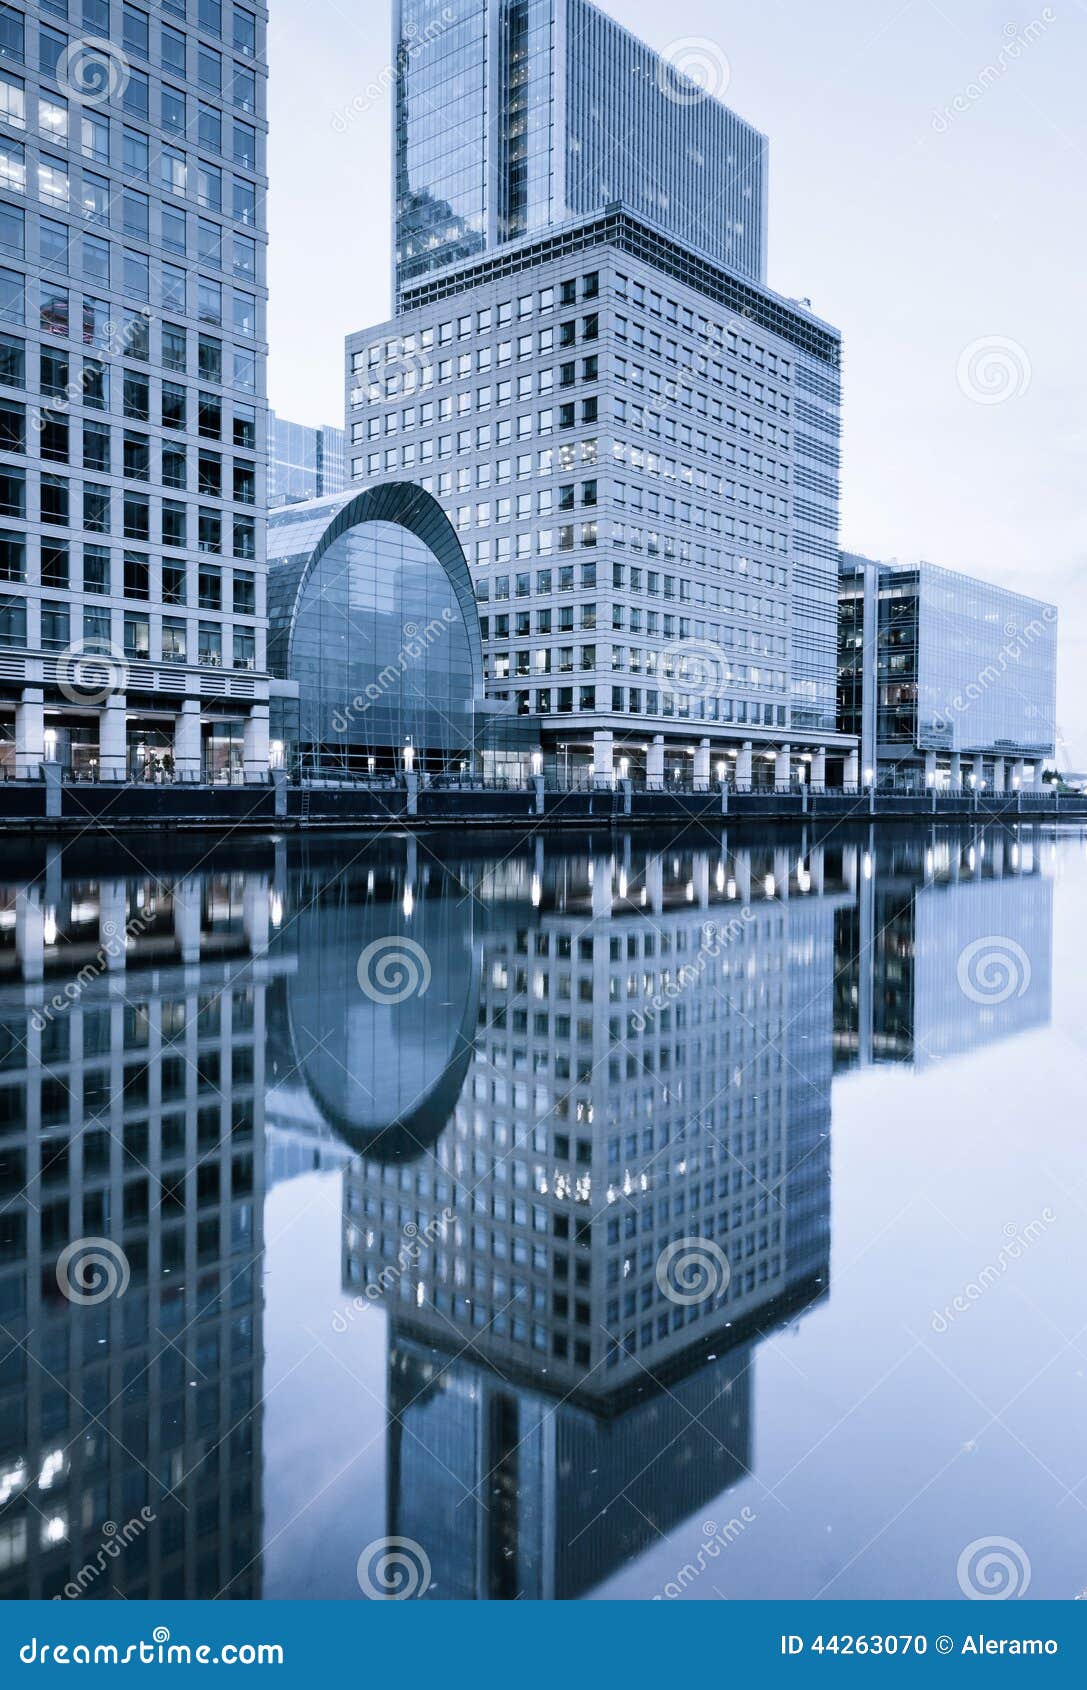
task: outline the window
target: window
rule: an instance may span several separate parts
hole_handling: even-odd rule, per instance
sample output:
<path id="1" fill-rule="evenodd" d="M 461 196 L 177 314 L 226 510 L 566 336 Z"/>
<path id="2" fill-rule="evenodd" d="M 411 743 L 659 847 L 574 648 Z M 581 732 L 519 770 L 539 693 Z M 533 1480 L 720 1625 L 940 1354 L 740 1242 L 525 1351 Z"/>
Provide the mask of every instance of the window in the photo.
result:
<path id="1" fill-rule="evenodd" d="M 83 591 L 89 593 L 108 595 L 110 591 L 110 554 L 106 548 L 91 544 L 85 544 L 83 551 Z"/>
<path id="2" fill-rule="evenodd" d="M 110 280 L 110 243 L 104 238 L 83 233 L 81 240 L 83 276 L 85 280 L 94 280 L 108 287 Z"/>
<path id="3" fill-rule="evenodd" d="M 201 334 L 198 341 L 198 375 L 202 380 L 222 384 L 222 343 L 218 340 Z"/>
<path id="4" fill-rule="evenodd" d="M 26 374 L 25 343 L 5 333 L 0 333 L 0 383 L 21 389 L 25 386 Z"/>
<path id="5" fill-rule="evenodd" d="M 42 540 L 40 555 L 40 570 L 42 587 L 54 590 L 67 589 L 69 585 L 69 552 L 67 543 Z"/>
<path id="6" fill-rule="evenodd" d="M 256 450 L 256 415 L 254 407 L 235 403 L 233 419 L 233 445 L 251 450 Z"/>
<path id="7" fill-rule="evenodd" d="M 109 533 L 111 524 L 110 505 L 110 492 L 108 487 L 85 483 L 83 493 L 83 503 L 84 507 L 83 526 L 87 531 L 97 533 Z"/>
<path id="8" fill-rule="evenodd" d="M 255 56 L 256 48 L 256 20 L 254 15 L 235 4 L 233 11 L 233 35 L 232 39 L 234 51 L 246 56 Z"/>
<path id="9" fill-rule="evenodd" d="M 233 639 L 233 663 L 235 668 L 250 669 L 255 668 L 255 634 L 250 630 L 239 629 L 235 631 Z"/>
<path id="10" fill-rule="evenodd" d="M 233 556 L 247 560 L 256 560 L 256 535 L 254 518 L 246 515 L 235 514 L 233 521 Z"/>
<path id="11" fill-rule="evenodd" d="M 128 236 L 145 241 L 149 240 L 149 199 L 147 195 L 133 189 L 125 188 L 123 192 L 123 231 Z"/>
<path id="12" fill-rule="evenodd" d="M 149 142 L 147 136 L 126 126 L 123 131 L 122 144 L 122 161 L 125 174 L 141 180 L 149 180 Z"/>
<path id="13" fill-rule="evenodd" d="M 150 445 L 148 437 L 126 431 L 123 440 L 123 473 L 126 479 L 146 481 L 150 479 Z"/>
<path id="14" fill-rule="evenodd" d="M 163 129 L 183 137 L 186 133 L 187 121 L 185 96 L 183 92 L 163 83 L 161 91 L 161 113 Z"/>
<path id="15" fill-rule="evenodd" d="M 162 566 L 162 599 L 165 604 L 184 605 L 187 601 L 187 572 L 185 564 L 174 564 L 164 562 Z"/>
<path id="16" fill-rule="evenodd" d="M 255 127 L 236 119 L 233 124 L 233 159 L 236 164 L 252 170 L 257 169 L 257 139 Z"/>
<path id="17" fill-rule="evenodd" d="M 201 101 L 198 106 L 198 145 L 216 153 L 222 152 L 222 113 L 216 108 L 208 105 Z"/>
<path id="18" fill-rule="evenodd" d="M 162 520 L 162 542 L 164 547 L 184 548 L 186 544 L 186 507 L 180 502 L 167 499 L 163 501 Z"/>
<path id="19" fill-rule="evenodd" d="M 126 3 L 122 9 L 122 41 L 126 52 L 136 54 L 145 60 L 149 58 L 149 21 L 148 14 Z"/>
<path id="20" fill-rule="evenodd" d="M 148 557 L 127 552 L 124 555 L 124 596 L 131 599 L 146 600 L 150 597 L 150 569 Z"/>
<path id="21" fill-rule="evenodd" d="M 126 612 L 124 618 L 124 655 L 130 659 L 147 659 L 150 655 L 150 619 L 145 615 Z"/>
<path id="22" fill-rule="evenodd" d="M 110 429 L 106 426 L 84 421 L 83 428 L 83 468 L 108 474 L 110 470 Z"/>
<path id="23" fill-rule="evenodd" d="M 0 450 L 18 453 L 26 452 L 26 404 L 0 399 Z"/>
<path id="24" fill-rule="evenodd" d="M 41 520 L 43 524 L 52 524 L 60 526 L 69 526 L 69 484 L 65 478 L 43 473 L 41 477 L 40 499 L 41 503 Z"/>
<path id="25" fill-rule="evenodd" d="M 182 446 L 164 445 L 162 449 L 162 477 L 164 486 L 176 489 L 186 489 L 186 449 Z"/>
<path id="26" fill-rule="evenodd" d="M 165 369 L 185 373 L 187 365 L 187 349 L 186 332 L 184 328 L 176 325 L 164 324 L 162 330 L 162 362 Z"/>
<path id="27" fill-rule="evenodd" d="M 184 77 L 186 73 L 186 38 L 184 34 L 165 24 L 161 28 L 160 39 L 163 67 Z"/>
<path id="28" fill-rule="evenodd" d="M 183 385 L 163 379 L 162 385 L 161 422 L 164 428 L 184 429 L 186 425 L 186 391 Z"/>
<path id="29" fill-rule="evenodd" d="M 80 113 L 80 145 L 83 156 L 102 164 L 108 164 L 110 159 L 109 120 L 103 114 L 83 108 Z"/>
<path id="30" fill-rule="evenodd" d="M 19 208 L 5 204 L 0 205 L 0 250 L 11 256 L 22 259 L 25 254 L 25 213 Z"/>
<path id="31" fill-rule="evenodd" d="M 130 420 L 150 421 L 150 381 L 147 373 L 125 368 L 123 376 L 123 415 Z"/>
<path id="32" fill-rule="evenodd" d="M 149 500 L 147 495 L 134 493 L 126 490 L 124 494 L 123 516 L 125 537 L 146 542 L 150 540 Z"/>
<path id="33" fill-rule="evenodd" d="M 147 120 L 149 113 L 149 78 L 146 73 L 130 66 L 128 77 L 124 83 L 121 98 L 123 108 L 128 114 Z"/>
<path id="34" fill-rule="evenodd" d="M 22 129 L 26 127 L 25 85 L 23 80 L 4 71 L 0 71 L 0 121 L 12 128 Z M 0 54 L 2 54 L 2 32 L 0 32 Z M 4 6 L 3 11 L 9 10 Z"/>
<path id="35" fill-rule="evenodd" d="M 64 650 L 70 645 L 70 621 L 69 608 L 66 604 L 44 600 L 41 606 L 41 644 L 43 650 Z"/>
<path id="36" fill-rule="evenodd" d="M 255 577 L 247 572 L 235 570 L 233 585 L 233 609 L 235 614 L 244 615 L 254 615 L 256 610 Z"/>
<path id="37" fill-rule="evenodd" d="M 25 319 L 25 277 L 20 273 L 0 266 L 0 320 L 23 325 Z"/>
<path id="38" fill-rule="evenodd" d="M 186 625 L 183 619 L 174 617 L 164 617 L 162 624 L 162 658 L 165 663 L 184 663 L 187 659 Z"/>
<path id="39" fill-rule="evenodd" d="M 84 170 L 82 177 L 82 215 L 85 220 L 109 227 L 110 190 L 108 181 Z"/>
<path id="40" fill-rule="evenodd" d="M 14 531 L 0 530 L 0 580 L 19 582 L 25 580 L 25 536 Z"/>
<path id="41" fill-rule="evenodd" d="M 25 647 L 27 642 L 26 613 L 26 604 L 21 598 L 7 598 L 0 596 L 0 645 L 12 647 Z"/>

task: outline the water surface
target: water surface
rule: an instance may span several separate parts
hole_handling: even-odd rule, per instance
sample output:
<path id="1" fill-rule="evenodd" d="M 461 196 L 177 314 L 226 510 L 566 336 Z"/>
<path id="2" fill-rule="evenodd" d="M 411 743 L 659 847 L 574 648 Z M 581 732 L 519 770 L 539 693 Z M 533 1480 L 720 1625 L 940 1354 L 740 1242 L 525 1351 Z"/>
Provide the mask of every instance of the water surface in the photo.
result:
<path id="1" fill-rule="evenodd" d="M 0 890 L 0 1593 L 9 1596 L 603 1598 L 1076 1596 L 1087 1584 L 1083 953 L 1087 935 L 1087 851 L 1078 831 L 893 827 L 563 838 L 130 841 L 103 876 L 101 851 L 80 843 L 9 853 Z"/>

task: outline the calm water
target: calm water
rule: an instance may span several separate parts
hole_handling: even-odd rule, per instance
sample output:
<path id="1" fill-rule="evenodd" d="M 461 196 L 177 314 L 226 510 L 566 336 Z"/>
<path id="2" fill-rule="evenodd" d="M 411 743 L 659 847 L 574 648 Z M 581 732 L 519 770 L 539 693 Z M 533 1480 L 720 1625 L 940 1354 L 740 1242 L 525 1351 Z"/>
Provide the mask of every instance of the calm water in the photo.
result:
<path id="1" fill-rule="evenodd" d="M 531 1598 L 955 1597 L 981 1589 L 1066 1599 L 1087 1588 L 1087 1152 L 1083 1111 L 1087 840 L 1077 832 L 941 829 L 649 838 L 133 842 L 130 852 L 89 843 L 5 851 L 0 890 L 0 1595 L 124 1596 Z"/>

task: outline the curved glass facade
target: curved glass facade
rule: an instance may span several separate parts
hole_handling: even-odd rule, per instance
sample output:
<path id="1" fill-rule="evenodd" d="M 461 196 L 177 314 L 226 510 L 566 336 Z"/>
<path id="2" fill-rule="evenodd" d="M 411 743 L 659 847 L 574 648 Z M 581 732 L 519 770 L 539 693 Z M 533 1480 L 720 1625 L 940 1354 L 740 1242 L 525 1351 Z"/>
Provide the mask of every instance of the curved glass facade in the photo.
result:
<path id="1" fill-rule="evenodd" d="M 439 507 L 417 488 L 398 486 L 297 506 L 273 517 L 269 539 L 269 664 L 274 675 L 298 682 L 299 699 L 279 701 L 272 734 L 290 746 L 289 762 L 310 770 L 339 768 L 380 773 L 403 767 L 409 745 L 418 772 L 458 771 L 474 750 L 476 704 L 482 699 L 482 659 L 473 593 L 460 546 Z"/>

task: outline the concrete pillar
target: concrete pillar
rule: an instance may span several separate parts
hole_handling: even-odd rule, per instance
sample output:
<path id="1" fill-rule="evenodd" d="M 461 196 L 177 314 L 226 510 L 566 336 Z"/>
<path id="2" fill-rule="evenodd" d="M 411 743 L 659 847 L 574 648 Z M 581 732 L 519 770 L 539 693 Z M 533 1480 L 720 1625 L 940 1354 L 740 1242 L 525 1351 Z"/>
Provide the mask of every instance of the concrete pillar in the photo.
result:
<path id="1" fill-rule="evenodd" d="M 788 902 L 790 890 L 790 854 L 787 849 L 777 848 L 773 854 L 773 871 L 775 886 L 775 893 L 779 900 Z"/>
<path id="2" fill-rule="evenodd" d="M 593 859 L 592 912 L 594 919 L 610 917 L 612 910 L 612 894 L 613 872 L 612 860 L 608 857 L 598 856 Z"/>
<path id="3" fill-rule="evenodd" d="M 810 875 L 812 892 L 818 896 L 823 896 L 825 888 L 825 851 L 822 845 L 813 848 L 810 858 Z"/>
<path id="4" fill-rule="evenodd" d="M 662 791 L 664 784 L 664 735 L 656 735 L 647 749 L 646 757 L 647 777 L 647 791 Z"/>
<path id="5" fill-rule="evenodd" d="M 173 897 L 174 929 L 183 964 L 199 963 L 200 947 L 202 904 L 200 881 L 191 876 L 175 883 Z"/>
<path id="6" fill-rule="evenodd" d="M 1045 770 L 1044 760 L 1039 760 L 1034 763 L 1033 782 L 1033 788 L 1036 792 L 1042 790 L 1044 786 L 1044 782 L 1043 778 Z"/>
<path id="7" fill-rule="evenodd" d="M 972 773 L 973 783 L 975 790 L 980 790 L 984 779 L 984 766 L 985 760 L 983 754 L 976 754 L 972 760 Z"/>
<path id="8" fill-rule="evenodd" d="M 111 781 L 124 781 L 127 777 L 127 700 L 124 694 L 109 694 L 102 703 L 99 719 L 99 779 Z"/>
<path id="9" fill-rule="evenodd" d="M 993 792 L 1002 795 L 1006 789 L 1006 766 L 1004 757 L 994 758 L 993 775 Z"/>
<path id="10" fill-rule="evenodd" d="M 266 782 L 269 771 L 269 706 L 264 703 L 254 704 L 245 721 L 243 735 L 243 754 L 244 776 L 247 783 Z"/>
<path id="11" fill-rule="evenodd" d="M 738 791 L 750 792 L 752 784 L 752 741 L 743 742 L 736 761 L 736 786 Z"/>
<path id="12" fill-rule="evenodd" d="M 853 750 L 848 753 L 844 762 L 844 785 L 848 788 L 856 788 L 859 784 L 860 773 L 859 760 L 859 751 Z"/>
<path id="13" fill-rule="evenodd" d="M 267 949 L 269 933 L 269 888 L 263 877 L 253 874 L 246 877 L 243 893 L 243 926 L 251 953 L 255 956 L 263 954 Z"/>
<path id="14" fill-rule="evenodd" d="M 108 971 L 122 971 L 126 967 L 127 957 L 126 933 L 127 913 L 127 892 L 125 882 L 119 879 L 110 879 L 101 881 L 99 888 L 99 943 Z"/>
<path id="15" fill-rule="evenodd" d="M 1017 790 L 1022 788 L 1024 784 L 1024 776 L 1025 764 L 1023 759 L 1017 759 L 1012 762 L 1011 771 L 1011 783 L 1013 788 Z"/>
<path id="16" fill-rule="evenodd" d="M 702 739 L 695 750 L 694 763 L 694 790 L 699 791 L 708 791 L 710 782 L 710 740 Z"/>
<path id="17" fill-rule="evenodd" d="M 810 784 L 813 791 L 824 791 L 826 783 L 826 747 L 819 749 L 813 754 L 810 767 Z"/>
<path id="18" fill-rule="evenodd" d="M 15 765 L 17 779 L 38 779 L 44 757 L 44 692 L 38 688 L 24 688 L 15 711 Z"/>
<path id="19" fill-rule="evenodd" d="M 700 852 L 695 857 L 693 864 L 693 882 L 695 899 L 700 909 L 705 910 L 709 905 L 710 880 L 709 873 L 709 857 L 707 852 Z"/>
<path id="20" fill-rule="evenodd" d="M 745 849 L 737 852 L 735 860 L 735 878 L 738 898 L 742 905 L 749 906 L 751 901 L 752 871 L 751 866 L 751 854 L 749 850 Z"/>
<path id="21" fill-rule="evenodd" d="M 645 872 L 645 881 L 649 908 L 657 915 L 662 914 L 664 901 L 663 886 L 663 858 L 657 853 L 647 858 Z"/>
<path id="22" fill-rule="evenodd" d="M 962 785 L 962 760 L 960 752 L 953 752 L 950 757 L 949 784 L 952 791 L 958 791 Z"/>
<path id="23" fill-rule="evenodd" d="M 15 949 L 24 983 L 41 982 L 44 974 L 44 910 L 38 887 L 31 886 L 15 891 Z"/>
<path id="24" fill-rule="evenodd" d="M 596 730 L 593 736 L 593 751 L 594 785 L 601 787 L 613 787 L 615 778 L 614 767 L 614 736 L 610 730 Z"/>
<path id="25" fill-rule="evenodd" d="M 792 763 L 790 746 L 786 745 L 779 748 L 775 765 L 775 788 L 779 791 L 790 791 Z"/>
<path id="26" fill-rule="evenodd" d="M 198 781 L 201 777 L 201 724 L 199 699 L 185 699 L 175 722 L 174 747 L 174 763 L 175 779 L 182 781 Z"/>
<path id="27" fill-rule="evenodd" d="M 924 783 L 926 792 L 935 789 L 936 780 L 937 758 L 935 750 L 927 750 L 924 757 Z"/>

